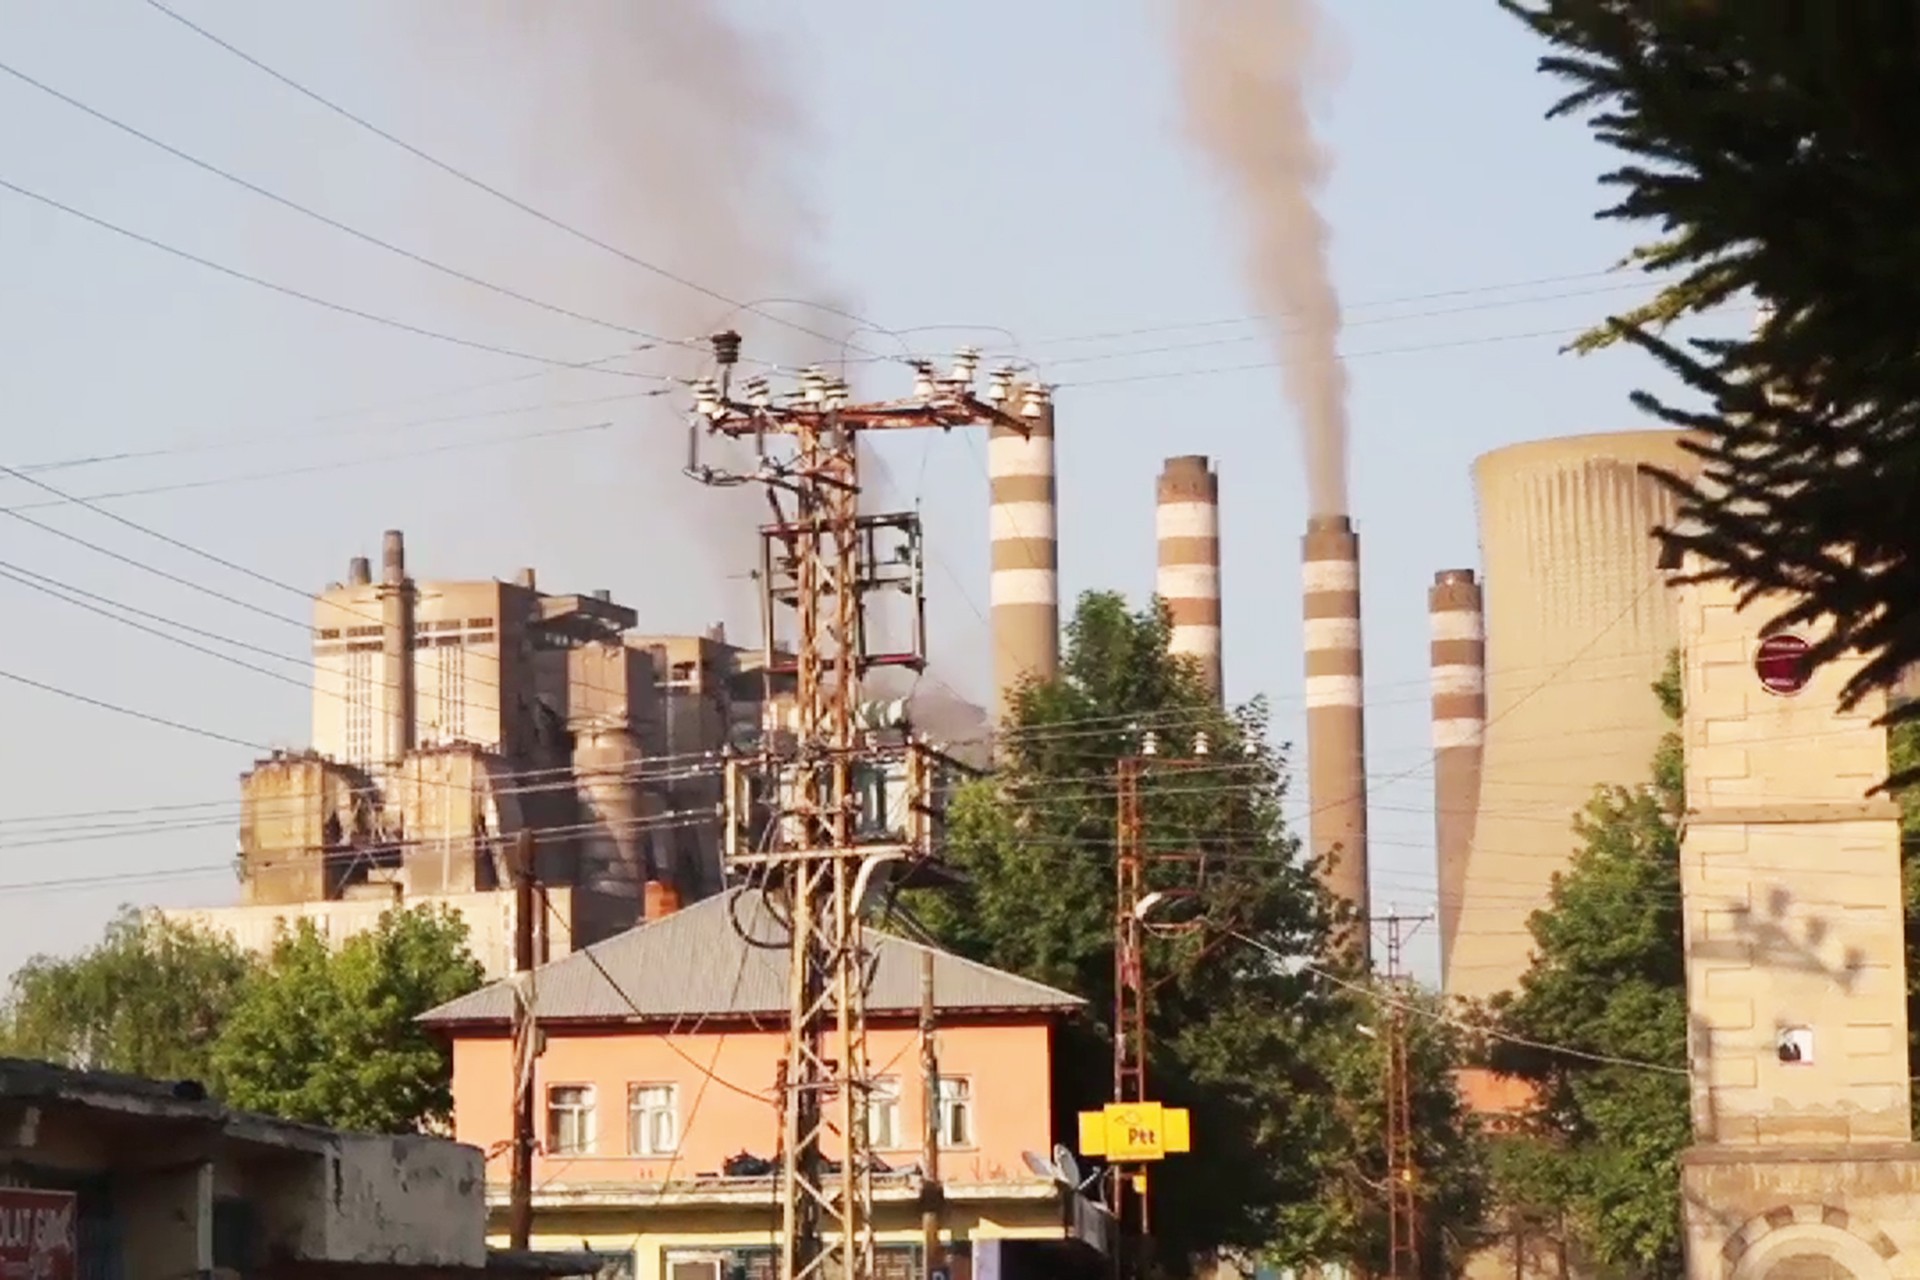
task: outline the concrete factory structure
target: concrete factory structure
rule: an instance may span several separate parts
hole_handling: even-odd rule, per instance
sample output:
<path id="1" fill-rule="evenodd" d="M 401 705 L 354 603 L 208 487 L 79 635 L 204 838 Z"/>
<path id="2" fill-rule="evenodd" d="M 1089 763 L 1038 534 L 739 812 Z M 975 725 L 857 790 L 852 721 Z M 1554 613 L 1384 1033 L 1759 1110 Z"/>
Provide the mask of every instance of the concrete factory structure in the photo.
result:
<path id="1" fill-rule="evenodd" d="M 1013 695 L 1026 680 L 1051 680 L 1058 672 L 1060 630 L 1054 418 L 1050 397 L 1028 397 L 1024 384 L 1015 384 L 1006 403 L 1022 405 L 1028 433 L 995 423 L 989 430 L 989 455 L 991 564 L 989 584 L 996 724 L 1006 719 Z"/>
<path id="2" fill-rule="evenodd" d="M 1663 587 L 1652 529 L 1674 516 L 1674 497 L 1639 468 L 1650 463 L 1684 473 L 1697 465 L 1672 432 L 1643 431 L 1562 438 L 1512 446 L 1482 456 L 1475 465 L 1486 598 L 1484 738 L 1466 852 L 1460 825 L 1442 826 L 1440 862 L 1445 986 L 1449 994 L 1479 998 L 1512 988 L 1529 963 L 1528 915 L 1545 903 L 1552 875 L 1566 867 L 1577 842 L 1571 824 L 1598 784 L 1643 784 L 1659 739 L 1670 728 L 1650 689 L 1678 641 L 1674 603 Z M 1436 778 L 1436 807 L 1443 825 L 1467 810 L 1472 758 L 1465 741 L 1473 717 L 1466 595 L 1449 596 L 1447 635 L 1462 646 L 1443 661 L 1435 644 L 1435 742 L 1450 744 Z"/>
<path id="3" fill-rule="evenodd" d="M 1330 892 L 1364 914 L 1370 909 L 1367 840 L 1367 809 L 1358 538 L 1347 515 L 1312 516 L 1303 543 L 1303 577 L 1310 848 L 1316 859 L 1325 859 L 1324 882 Z M 1366 929 L 1358 931 L 1359 951 L 1365 953 Z"/>
<path id="4" fill-rule="evenodd" d="M 1170 653 L 1195 660 L 1216 699 L 1223 697 L 1220 533 L 1218 476 L 1205 456 L 1191 455 L 1167 458 L 1157 483 L 1156 532 L 1158 551 L 1156 593 L 1165 603 L 1171 618 Z"/>
<path id="5" fill-rule="evenodd" d="M 476 954 L 492 974 L 509 965 L 514 915 L 504 862 L 508 843 L 532 831 L 550 909 L 536 925 L 545 954 L 556 955 L 630 927 L 648 913 L 648 898 L 668 903 L 707 896 L 721 887 L 718 758 L 725 748 L 756 742 L 762 724 L 784 720 L 782 706 L 764 706 L 763 655 L 730 645 L 719 628 L 704 636 L 636 633 L 637 614 L 600 591 L 585 595 L 543 593 L 529 569 L 508 580 L 415 582 L 408 575 L 402 536 L 389 531 L 378 583 L 364 558 L 316 598 L 312 750 L 263 759 L 242 779 L 239 906 L 171 913 L 230 932 L 247 945 L 265 948 L 285 920 L 308 918 L 336 941 L 370 926 L 394 903 L 439 902 L 468 919 Z M 776 705 L 785 703 L 784 674 L 774 684 Z"/>

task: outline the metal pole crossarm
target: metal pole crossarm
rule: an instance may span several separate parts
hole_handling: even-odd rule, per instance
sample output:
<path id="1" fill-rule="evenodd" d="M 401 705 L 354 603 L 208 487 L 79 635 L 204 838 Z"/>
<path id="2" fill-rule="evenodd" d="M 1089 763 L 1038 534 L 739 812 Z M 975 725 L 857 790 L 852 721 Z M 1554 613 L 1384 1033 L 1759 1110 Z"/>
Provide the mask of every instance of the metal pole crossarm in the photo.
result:
<path id="1" fill-rule="evenodd" d="M 788 1044 L 781 1076 L 781 1280 L 870 1280 L 874 1274 L 873 1156 L 868 1125 L 871 1079 L 867 1042 L 866 989 L 872 958 L 862 911 L 880 870 L 932 861 L 935 824 L 933 759 L 916 741 L 888 742 L 862 710 L 861 678 L 875 667 L 924 665 L 924 582 L 918 516 L 861 513 L 858 439 L 860 432 L 994 425 L 1030 431 L 1028 423 L 974 397 L 967 389 L 978 355 L 956 360 L 956 377 L 938 385 L 925 379 L 914 400 L 851 404 L 845 384 L 814 368 L 800 376 L 800 403 L 778 404 L 765 378 L 745 379 L 749 403 L 734 394 L 732 372 L 740 353 L 736 334 L 713 339 L 721 379 L 697 381 L 688 473 L 708 484 L 757 483 L 765 486 L 773 519 L 760 529 L 765 698 L 769 711 L 790 703 L 790 725 L 777 731 L 770 721 L 756 755 L 726 762 L 724 839 L 729 861 L 782 903 L 789 932 Z M 910 594 L 918 614 L 911 651 L 869 652 L 866 598 L 874 591 Z M 701 464 L 698 441 L 702 431 L 757 443 L 757 467 L 751 474 L 729 474 Z M 791 647 L 776 644 L 778 610 L 791 617 Z M 829 1135 L 842 1147 L 836 1173 L 827 1173 Z M 1012 376 L 995 373 L 995 390 L 1005 393 Z M 903 807 L 890 798 L 896 784 L 906 793 Z"/>

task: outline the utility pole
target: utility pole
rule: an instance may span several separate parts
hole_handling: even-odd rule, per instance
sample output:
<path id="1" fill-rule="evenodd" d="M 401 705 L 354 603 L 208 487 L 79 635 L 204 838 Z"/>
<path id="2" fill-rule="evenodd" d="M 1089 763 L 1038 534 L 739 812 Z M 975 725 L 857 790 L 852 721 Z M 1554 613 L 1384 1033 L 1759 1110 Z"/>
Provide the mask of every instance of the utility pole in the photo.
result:
<path id="1" fill-rule="evenodd" d="M 944 1195 L 940 1172 L 939 1066 L 935 1039 L 936 1015 L 934 976 L 935 955 L 930 949 L 922 952 L 920 1001 L 920 1051 L 923 1136 L 921 1203 L 923 1280 L 934 1280 L 945 1272 L 946 1260 L 941 1237 Z"/>
<path id="2" fill-rule="evenodd" d="M 867 1125 L 870 1091 L 865 1002 L 869 953 L 862 912 L 877 873 L 932 857 L 931 753 L 916 741 L 886 747 L 856 722 L 863 676 L 879 666 L 924 670 L 924 583 L 918 515 L 861 513 L 858 439 L 863 432 L 1001 425 L 1027 432 L 1046 407 L 1047 390 L 1029 386 L 1017 416 L 1002 409 L 1014 382 L 1011 368 L 994 372 L 992 405 L 974 396 L 978 352 L 963 351 L 945 378 L 921 363 L 910 399 L 853 404 L 847 383 L 812 367 L 779 404 L 766 377 L 732 381 L 740 353 L 740 335 L 728 331 L 711 339 L 719 376 L 697 382 L 687 472 L 705 483 L 763 485 L 774 519 L 760 529 L 766 678 L 793 677 L 795 712 L 791 747 L 768 737 L 755 760 L 727 762 L 726 841 L 730 866 L 751 873 L 778 900 L 789 931 L 788 1071 L 782 1098 L 781 1280 L 870 1280 L 874 1266 L 872 1156 Z M 876 590 L 904 592 L 916 609 L 911 648 L 875 653 L 866 597 Z M 872 835 L 874 814 L 862 812 L 861 783 L 902 777 L 908 790 L 906 830 Z M 699 451 L 703 432 L 755 443 L 756 467 L 744 475 L 705 465 Z M 820 1145 L 830 1124 L 845 1145 L 836 1180 L 825 1177 Z M 790 611 L 794 635 L 791 653 L 775 642 L 775 616 Z M 767 808 L 774 812 L 767 843 L 753 837 Z"/>
<path id="3" fill-rule="evenodd" d="M 1374 920 L 1385 928 L 1385 956 L 1380 981 L 1385 1007 L 1384 1079 L 1386 1182 L 1390 1241 L 1389 1273 L 1392 1280 L 1418 1280 L 1421 1269 L 1420 1244 L 1420 1197 L 1412 1099 L 1412 1074 L 1409 1057 L 1409 1025 L 1404 960 L 1405 941 L 1432 917 L 1407 917 L 1392 913 Z"/>
<path id="4" fill-rule="evenodd" d="M 1150 768 L 1190 769 L 1208 764 L 1205 733 L 1196 734 L 1191 757 L 1159 758 L 1156 736 L 1148 732 L 1141 743 L 1141 754 L 1122 757 L 1116 763 L 1116 860 L 1113 1085 L 1114 1104 L 1121 1107 L 1152 1103 L 1148 1087 L 1148 1004 L 1151 987 L 1146 974 L 1144 944 L 1148 933 L 1190 932 L 1203 926 L 1198 922 L 1150 925 L 1146 917 L 1155 904 L 1148 891 L 1148 863 L 1198 863 L 1199 854 L 1149 851 L 1142 801 L 1142 784 Z M 1124 1241 L 1128 1185 L 1134 1192 L 1138 1238 L 1143 1248 L 1152 1231 L 1149 1164 L 1111 1160 L 1111 1202 L 1116 1228 Z M 1198 884 L 1163 893 L 1165 897 L 1191 896 Z M 1114 1265 L 1120 1270 L 1126 1250 L 1117 1242 Z"/>
<path id="5" fill-rule="evenodd" d="M 512 1249 L 524 1251 L 530 1247 L 532 1216 L 532 1166 L 535 1143 L 534 1068 L 538 1037 L 531 981 L 535 961 L 534 935 L 536 898 L 534 837 L 531 831 L 521 831 L 509 852 L 508 865 L 514 892 L 514 1009 L 512 1062 L 514 1103 L 510 1182 L 510 1240 Z"/>

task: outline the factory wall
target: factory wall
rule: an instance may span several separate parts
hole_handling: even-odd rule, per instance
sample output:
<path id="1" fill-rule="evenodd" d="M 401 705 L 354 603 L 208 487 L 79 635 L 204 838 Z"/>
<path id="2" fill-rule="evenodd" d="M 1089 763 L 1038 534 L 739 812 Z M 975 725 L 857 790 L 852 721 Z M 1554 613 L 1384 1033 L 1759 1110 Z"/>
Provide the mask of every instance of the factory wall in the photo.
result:
<path id="1" fill-rule="evenodd" d="M 1448 993 L 1478 998 L 1511 988 L 1526 967 L 1532 947 L 1526 919 L 1545 903 L 1552 874 L 1565 868 L 1577 843 L 1572 822 L 1598 785 L 1645 783 L 1657 741 L 1669 727 L 1651 690 L 1678 638 L 1674 603 L 1663 588 L 1652 528 L 1674 516 L 1674 498 L 1638 468 L 1649 462 L 1685 473 L 1695 461 L 1680 449 L 1678 433 L 1649 431 L 1569 437 L 1517 445 L 1485 455 L 1474 464 L 1485 578 L 1487 648 L 1486 711 L 1478 811 L 1464 868 L 1459 870 L 1454 935 L 1444 971 Z"/>

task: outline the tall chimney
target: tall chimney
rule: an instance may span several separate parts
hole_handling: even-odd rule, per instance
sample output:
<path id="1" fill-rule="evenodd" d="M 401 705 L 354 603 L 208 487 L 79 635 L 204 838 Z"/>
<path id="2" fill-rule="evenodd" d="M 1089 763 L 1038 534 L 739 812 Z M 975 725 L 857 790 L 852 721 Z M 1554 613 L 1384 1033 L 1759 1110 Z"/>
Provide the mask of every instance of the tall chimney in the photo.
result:
<path id="1" fill-rule="evenodd" d="M 1347 515 L 1312 516 L 1303 543 L 1303 567 L 1310 846 L 1315 857 L 1333 861 L 1323 872 L 1325 888 L 1363 914 L 1369 911 L 1366 784 L 1358 540 Z M 1366 926 L 1357 927 L 1350 950 L 1364 960 L 1369 951 Z"/>
<path id="2" fill-rule="evenodd" d="M 1030 433 L 996 423 L 990 428 L 989 453 L 991 552 L 990 597 L 997 720 L 1006 719 L 1015 693 L 1026 679 L 1051 680 L 1058 670 L 1059 623 L 1053 409 L 1049 400 L 1036 403 L 1037 416 L 1025 417 Z M 1029 401 L 1026 386 L 1017 383 L 1005 403 L 1018 414 Z"/>
<path id="3" fill-rule="evenodd" d="M 523 567 L 516 571 L 515 580 L 515 585 L 530 590 L 537 589 L 537 580 L 535 568 L 530 567 Z"/>
<path id="4" fill-rule="evenodd" d="M 1167 458 L 1157 484 L 1156 528 L 1158 545 L 1157 593 L 1166 604 L 1171 620 L 1170 653 L 1195 659 L 1216 701 L 1223 697 L 1218 478 L 1204 455 Z"/>
<path id="5" fill-rule="evenodd" d="M 355 586 L 363 586 L 371 584 L 371 572 L 368 557 L 352 557 L 349 564 L 348 585 Z"/>
<path id="6" fill-rule="evenodd" d="M 1429 594 L 1431 633 L 1432 737 L 1434 756 L 1435 832 L 1441 949 L 1443 972 L 1450 956 L 1458 921 L 1468 858 L 1478 809 L 1486 709 L 1485 676 L 1485 632 L 1481 587 L 1470 569 L 1437 572 Z"/>
<path id="7" fill-rule="evenodd" d="M 403 532 L 391 529 L 384 534 L 382 580 L 378 592 L 381 609 L 383 671 L 385 706 L 384 756 L 389 765 L 398 766 L 416 744 L 415 676 L 413 659 L 415 599 L 414 585 L 406 576 Z"/>

